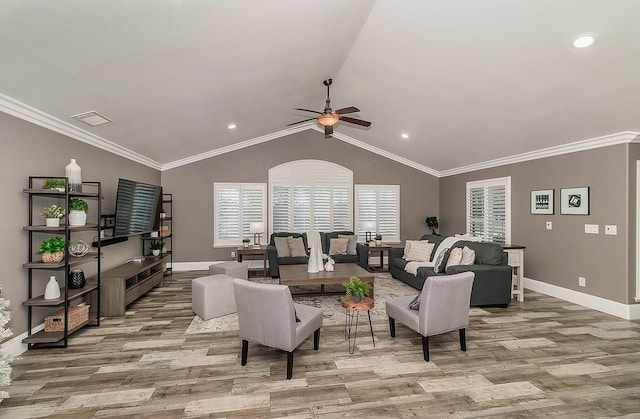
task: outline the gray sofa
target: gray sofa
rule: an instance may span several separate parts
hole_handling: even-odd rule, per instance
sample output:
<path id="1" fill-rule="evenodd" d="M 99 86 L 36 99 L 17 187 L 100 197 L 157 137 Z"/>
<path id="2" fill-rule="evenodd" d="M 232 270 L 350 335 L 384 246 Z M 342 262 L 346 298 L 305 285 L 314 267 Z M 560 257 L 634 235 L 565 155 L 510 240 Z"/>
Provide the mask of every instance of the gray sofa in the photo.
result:
<path id="1" fill-rule="evenodd" d="M 403 270 L 408 262 L 402 258 L 404 252 L 404 248 L 392 248 L 389 253 L 389 270 L 392 276 L 410 285 L 418 290 L 422 289 L 425 279 L 430 276 L 450 274 L 471 271 L 475 273 L 475 278 L 472 291 L 471 300 L 471 306 L 481 306 L 496 305 L 500 307 L 507 307 L 511 300 L 512 274 L 512 267 L 507 264 L 508 256 L 499 244 L 488 242 L 477 242 L 461 240 L 452 245 L 451 248 L 466 246 L 476 252 L 476 258 L 473 265 L 462 265 L 450 266 L 443 273 L 435 273 L 433 268 L 427 267 L 418 268 L 416 276 Z M 431 255 L 432 261 L 438 245 L 443 241 L 444 237 L 427 233 L 419 239 L 435 243 L 434 249 Z"/>
<path id="2" fill-rule="evenodd" d="M 269 245 L 267 247 L 267 256 L 269 263 L 269 272 L 271 277 L 276 278 L 280 277 L 279 270 L 279 265 L 308 264 L 308 257 L 309 247 L 306 233 L 279 232 L 271 234 Z M 279 257 L 277 251 L 274 239 L 276 237 L 302 237 L 305 249 L 307 250 L 307 255 L 303 257 Z M 332 257 L 336 263 L 356 263 L 364 269 L 368 269 L 368 246 L 358 243 L 356 247 L 357 255 L 333 255 Z M 330 241 L 331 238 L 338 238 L 339 235 L 353 235 L 354 233 L 350 231 L 336 231 L 332 232 L 320 232 L 320 238 L 322 245 L 322 251 L 325 255 L 329 253 Z"/>

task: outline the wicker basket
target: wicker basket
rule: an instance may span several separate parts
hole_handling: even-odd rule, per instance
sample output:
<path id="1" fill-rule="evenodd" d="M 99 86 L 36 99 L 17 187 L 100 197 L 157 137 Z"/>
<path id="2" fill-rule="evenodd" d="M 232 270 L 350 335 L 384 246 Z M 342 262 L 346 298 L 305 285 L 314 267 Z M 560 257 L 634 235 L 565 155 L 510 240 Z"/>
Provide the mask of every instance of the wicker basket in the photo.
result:
<path id="1" fill-rule="evenodd" d="M 71 306 L 68 310 L 69 315 L 68 328 L 70 330 L 89 320 L 89 305 L 85 305 L 83 306 Z M 64 310 L 61 310 L 49 316 L 45 316 L 45 332 L 64 331 Z"/>
<path id="2" fill-rule="evenodd" d="M 64 252 L 59 251 L 61 252 L 51 253 L 42 253 L 42 261 L 45 263 L 57 263 L 61 262 L 64 258 Z"/>

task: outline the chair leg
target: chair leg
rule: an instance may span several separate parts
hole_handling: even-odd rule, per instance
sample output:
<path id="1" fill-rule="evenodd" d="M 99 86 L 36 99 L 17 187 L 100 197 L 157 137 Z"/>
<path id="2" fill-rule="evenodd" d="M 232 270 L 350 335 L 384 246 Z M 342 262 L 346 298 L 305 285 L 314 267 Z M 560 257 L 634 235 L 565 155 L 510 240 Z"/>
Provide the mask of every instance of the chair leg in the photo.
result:
<path id="1" fill-rule="evenodd" d="M 291 379 L 292 378 L 293 364 L 293 351 L 289 352 L 287 352 L 287 379 Z"/>
<path id="2" fill-rule="evenodd" d="M 241 361 L 241 365 L 243 366 L 247 364 L 248 350 L 248 341 L 246 340 L 242 340 L 242 344 Z"/>
<path id="3" fill-rule="evenodd" d="M 319 327 L 314 333 L 314 350 L 318 350 L 319 348 L 319 347 L 320 329 Z"/>
<path id="4" fill-rule="evenodd" d="M 428 337 L 426 336 L 422 336 L 423 358 L 424 357 L 425 362 L 429 362 L 430 359 L 429 354 L 429 348 Z"/>
<path id="5" fill-rule="evenodd" d="M 466 329 L 464 328 L 459 329 L 460 346 L 462 351 L 466 351 Z"/>
<path id="6" fill-rule="evenodd" d="M 392 338 L 395 338 L 395 319 L 394 319 L 391 317 L 389 317 L 389 321 L 390 335 Z"/>

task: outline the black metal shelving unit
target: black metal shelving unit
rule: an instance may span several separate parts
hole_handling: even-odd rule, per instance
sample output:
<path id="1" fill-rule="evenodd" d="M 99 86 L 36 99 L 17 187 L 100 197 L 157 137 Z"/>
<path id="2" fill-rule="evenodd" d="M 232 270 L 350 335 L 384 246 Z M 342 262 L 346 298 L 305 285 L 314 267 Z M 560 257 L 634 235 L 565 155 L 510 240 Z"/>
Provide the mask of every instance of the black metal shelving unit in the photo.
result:
<path id="1" fill-rule="evenodd" d="M 28 308 L 28 335 L 22 342 L 28 344 L 29 349 L 48 347 L 67 347 L 69 336 L 77 330 L 87 325 L 100 326 L 100 262 L 100 219 L 102 194 L 100 182 L 82 182 L 82 190 L 87 192 L 70 192 L 67 187 L 65 191 L 40 188 L 46 179 L 61 179 L 68 185 L 68 177 L 53 177 L 29 176 L 28 187 L 22 191 L 28 195 L 29 205 L 28 225 L 22 229 L 28 233 L 28 250 L 27 261 L 22 267 L 28 270 L 28 299 L 21 304 Z M 91 252 L 84 256 L 76 257 L 72 256 L 67 247 L 63 260 L 58 263 L 45 263 L 40 260 L 36 260 L 36 254 L 39 244 L 34 243 L 34 236 L 46 234 L 63 236 L 67 241 L 71 241 L 73 234 L 81 231 L 95 231 L 97 238 L 97 250 Z M 88 199 L 97 201 L 96 219 L 94 223 L 88 223 L 82 226 L 70 226 L 66 223 L 56 227 L 35 224 L 35 220 L 41 219 L 35 203 L 42 204 L 49 202 L 64 202 L 63 206 L 68 210 L 70 198 Z M 61 296 L 57 299 L 45 300 L 43 294 L 34 294 L 34 272 L 39 270 L 64 271 L 64 285 L 61 289 Z M 33 317 L 33 309 L 39 308 L 60 310 L 61 306 L 64 311 L 64 331 L 47 332 L 43 330 L 34 332 Z M 69 328 L 69 307 L 81 299 L 88 297 L 92 294 L 96 294 L 97 307 L 90 307 L 88 320 L 72 328 Z M 82 265 L 89 263 L 97 263 L 97 274 L 86 279 L 86 285 L 79 289 L 68 289 L 68 284 L 71 267 Z"/>
<path id="2" fill-rule="evenodd" d="M 172 247 L 173 235 L 173 211 L 172 207 L 173 199 L 172 194 L 168 193 L 162 193 L 162 209 L 165 215 L 164 217 L 160 217 L 159 224 L 160 228 L 159 237 L 152 237 L 149 235 L 144 235 L 142 238 L 142 251 L 144 256 L 150 256 L 151 252 L 148 244 L 153 241 L 160 241 L 167 250 L 165 253 L 161 253 L 160 256 L 163 257 L 165 262 L 169 261 L 169 266 L 164 268 L 164 276 L 172 275 L 173 257 L 173 251 Z M 163 236 L 163 226 L 169 226 L 169 234 Z"/>

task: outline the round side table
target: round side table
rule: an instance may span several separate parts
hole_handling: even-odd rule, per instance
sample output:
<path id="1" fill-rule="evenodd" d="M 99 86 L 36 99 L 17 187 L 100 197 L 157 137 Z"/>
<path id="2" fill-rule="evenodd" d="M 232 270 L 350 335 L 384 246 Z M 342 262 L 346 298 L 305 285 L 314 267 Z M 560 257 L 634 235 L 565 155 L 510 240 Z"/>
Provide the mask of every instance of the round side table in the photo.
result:
<path id="1" fill-rule="evenodd" d="M 363 297 L 360 302 L 355 302 L 352 298 L 342 301 L 342 305 L 345 309 L 345 340 L 349 340 L 349 353 L 353 354 L 355 350 L 359 315 L 361 311 L 367 311 L 373 345 L 375 348 L 375 342 L 371 320 L 370 311 L 374 306 L 374 300 L 369 297 Z M 354 329 L 353 338 L 353 343 L 351 339 L 351 332 L 352 328 Z M 355 328 L 354 325 L 354 317 L 355 319 Z"/>

